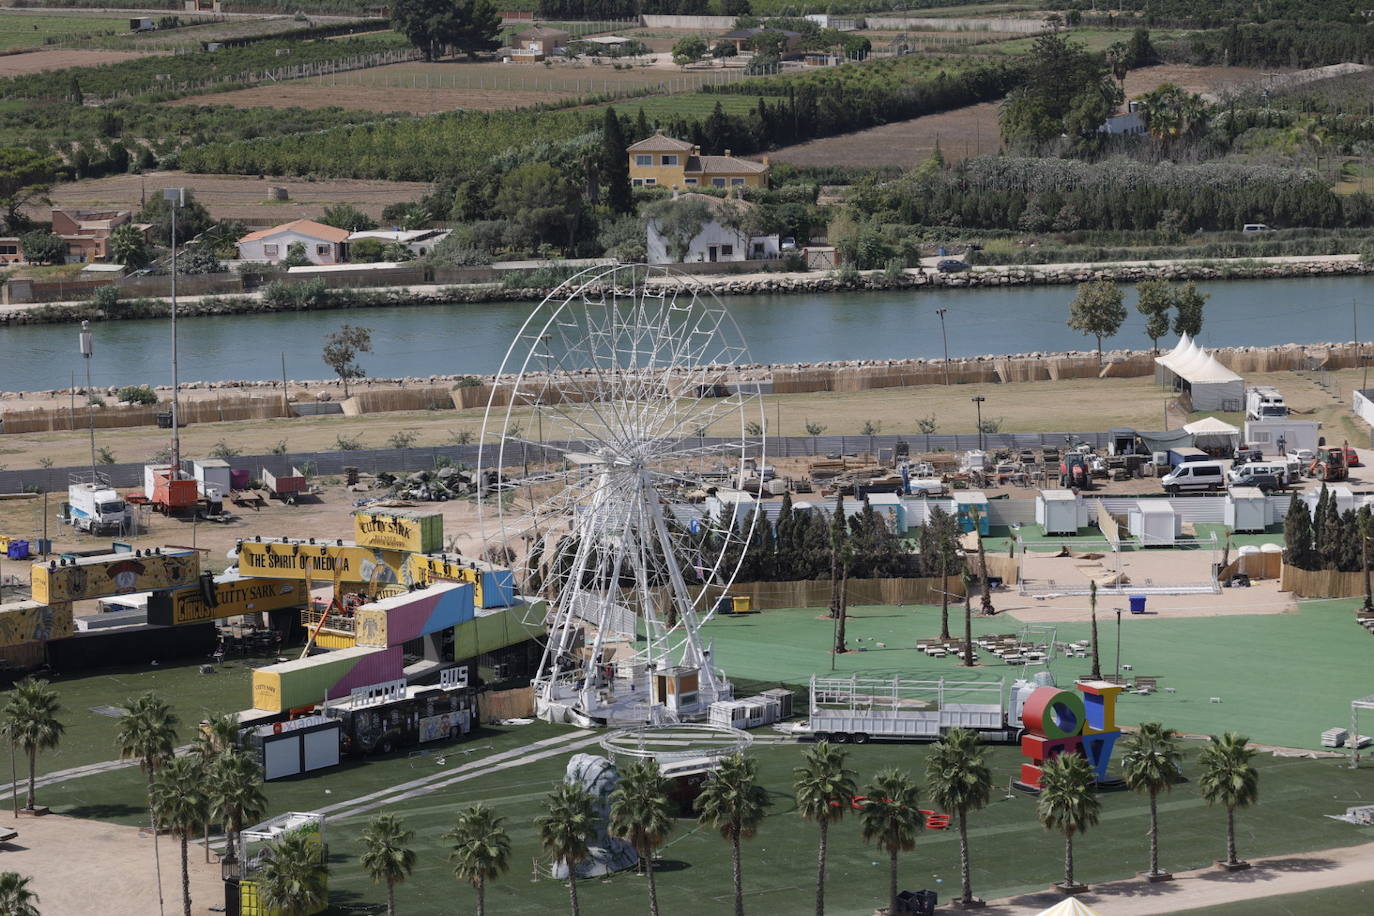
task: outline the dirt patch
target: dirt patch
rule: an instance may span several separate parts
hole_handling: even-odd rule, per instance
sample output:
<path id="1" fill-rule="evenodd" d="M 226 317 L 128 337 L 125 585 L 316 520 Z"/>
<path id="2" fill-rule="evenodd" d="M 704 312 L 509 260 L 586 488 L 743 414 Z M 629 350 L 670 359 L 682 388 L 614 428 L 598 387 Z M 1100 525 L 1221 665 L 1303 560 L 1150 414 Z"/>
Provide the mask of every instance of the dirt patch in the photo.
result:
<path id="1" fill-rule="evenodd" d="M 813 141 L 783 148 L 772 154 L 772 159 L 796 165 L 846 165 L 860 167 L 895 166 L 909 169 L 929 157 L 937 141 L 947 161 L 958 161 L 972 156 L 998 153 L 1002 146 L 997 117 L 1001 103 L 985 103 L 952 111 L 894 123 L 840 136 Z M 1178 65 L 1163 65 L 1132 71 L 1125 80 L 1128 98 L 1151 90 L 1164 82 L 1174 83 L 1190 91 L 1216 95 L 1264 77 L 1266 72 L 1250 68 L 1202 67 Z"/>
<path id="2" fill-rule="evenodd" d="M 142 916 L 159 911 L 152 837 L 136 828 L 55 815 L 11 821 L 7 813 L 5 821 L 19 831 L 18 839 L 6 845 L 4 855 L 7 869 L 33 878 L 29 887 L 37 893 L 43 913 L 93 913 L 93 893 L 99 897 L 98 911 L 107 916 Z M 188 857 L 193 911 L 198 913 L 215 904 L 223 905 L 224 893 L 218 864 L 205 864 L 203 851 L 193 847 Z M 166 836 L 159 838 L 163 893 L 168 913 L 181 911 L 180 874 L 176 839 Z"/>
<path id="3" fill-rule="evenodd" d="M 53 70 L 115 63 L 165 52 L 137 52 L 106 50 L 42 50 L 17 54 L 0 56 L 0 77 L 10 77 Z"/>
<path id="4" fill-rule="evenodd" d="M 175 171 L 136 175 L 122 175 L 63 184 L 53 189 L 50 196 L 54 205 L 83 208 L 117 207 L 138 210 L 147 194 L 162 187 L 183 186 L 193 191 L 197 200 L 205 204 L 215 218 L 287 221 L 298 218 L 318 218 L 326 206 L 348 202 L 376 219 L 387 204 L 417 199 L 430 189 L 425 183 L 372 180 L 346 180 L 310 181 L 297 178 L 205 175 Z M 269 186 L 288 188 L 289 201 L 269 202 L 266 195 Z M 47 218 L 47 210 L 34 213 L 36 218 Z"/>
<path id="5" fill-rule="evenodd" d="M 221 93 L 189 97 L 172 101 L 168 105 L 224 105 L 240 108 L 301 108 L 312 109 L 329 107 L 384 112 L 430 114 L 462 109 L 487 111 L 512 109 L 561 100 L 565 97 L 556 92 L 438 89 L 416 89 L 351 86 L 330 87 L 297 83 L 290 83 Z"/>

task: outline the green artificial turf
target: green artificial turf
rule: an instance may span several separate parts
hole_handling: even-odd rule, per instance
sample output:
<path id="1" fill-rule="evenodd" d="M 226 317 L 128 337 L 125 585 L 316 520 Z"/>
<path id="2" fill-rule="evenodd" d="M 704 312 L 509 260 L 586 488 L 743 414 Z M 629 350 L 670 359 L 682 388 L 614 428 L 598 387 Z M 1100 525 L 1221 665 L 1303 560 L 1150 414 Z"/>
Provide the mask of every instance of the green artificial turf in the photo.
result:
<path id="1" fill-rule="evenodd" d="M 1350 700 L 1374 692 L 1374 684 L 1361 678 L 1374 655 L 1374 640 L 1355 624 L 1351 611 L 1359 600 L 1303 601 L 1297 614 L 1244 615 L 1204 618 L 1171 618 L 1166 615 L 1122 616 L 1121 660 L 1135 675 L 1159 676 L 1160 692 L 1150 696 L 1122 695 L 1118 718 L 1124 725 L 1157 720 L 1183 733 L 1208 734 L 1235 729 L 1266 745 L 1318 749 L 1323 729 L 1348 725 Z M 806 685 L 812 672 L 828 676 L 833 662 L 836 673 L 923 678 L 1005 678 L 1008 684 L 1037 670 L 1006 666 L 987 654 L 972 672 L 953 658 L 931 659 L 914 648 L 916 640 L 940 634 L 938 607 L 853 607 L 846 630 L 851 653 L 831 656 L 833 623 L 822 609 L 775 611 L 714 618 L 703 631 L 713 645 L 715 662 L 732 678 L 746 678 L 764 684 Z M 1115 672 L 1117 619 L 1109 601 L 1099 614 L 1102 671 Z M 1090 673 L 1090 659 L 1059 659 L 1050 666 L 1057 683 L 1065 685 Z M 1022 624 L 1011 614 L 973 620 L 974 635 L 1017 632 Z M 1053 623 L 1059 642 L 1089 638 L 1088 623 Z M 963 633 L 962 604 L 951 608 L 951 632 L 957 637 Z"/>

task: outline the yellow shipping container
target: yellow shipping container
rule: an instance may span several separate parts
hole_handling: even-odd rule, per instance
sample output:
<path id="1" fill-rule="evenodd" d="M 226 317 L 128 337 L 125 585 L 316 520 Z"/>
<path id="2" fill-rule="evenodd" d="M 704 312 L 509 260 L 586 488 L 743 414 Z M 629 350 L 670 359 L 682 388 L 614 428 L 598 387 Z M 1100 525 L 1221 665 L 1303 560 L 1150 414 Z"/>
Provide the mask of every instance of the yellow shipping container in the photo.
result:
<path id="1" fill-rule="evenodd" d="M 409 508 L 372 507 L 354 512 L 355 539 L 358 546 L 423 553 L 441 550 L 443 546 L 443 519 L 442 514 Z"/>

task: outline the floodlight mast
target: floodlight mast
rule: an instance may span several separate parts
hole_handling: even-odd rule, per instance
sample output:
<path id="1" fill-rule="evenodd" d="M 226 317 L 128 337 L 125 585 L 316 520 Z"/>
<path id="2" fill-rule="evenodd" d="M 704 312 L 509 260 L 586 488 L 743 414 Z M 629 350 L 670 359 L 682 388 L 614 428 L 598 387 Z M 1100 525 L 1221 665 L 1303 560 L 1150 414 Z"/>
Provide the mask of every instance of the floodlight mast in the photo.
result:
<path id="1" fill-rule="evenodd" d="M 171 423 L 172 427 L 171 450 L 171 480 L 180 480 L 179 399 L 178 346 L 177 329 L 177 211 L 184 204 L 185 188 L 169 188 L 163 190 L 163 198 L 168 202 L 171 220 L 171 346 L 172 382 Z"/>
<path id="2" fill-rule="evenodd" d="M 81 354 L 85 365 L 86 375 L 86 393 L 88 400 L 88 420 L 90 436 L 91 474 L 92 484 L 96 483 L 97 451 L 96 446 L 94 410 L 94 400 L 91 377 L 91 361 L 93 354 L 93 337 L 89 327 L 89 321 L 83 319 L 79 337 Z"/>

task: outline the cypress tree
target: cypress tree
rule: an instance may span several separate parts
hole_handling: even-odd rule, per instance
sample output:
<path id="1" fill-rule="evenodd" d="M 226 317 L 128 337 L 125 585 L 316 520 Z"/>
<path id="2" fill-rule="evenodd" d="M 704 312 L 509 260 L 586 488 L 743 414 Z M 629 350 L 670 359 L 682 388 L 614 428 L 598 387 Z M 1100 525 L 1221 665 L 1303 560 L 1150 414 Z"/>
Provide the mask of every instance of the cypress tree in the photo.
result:
<path id="1" fill-rule="evenodd" d="M 606 202 L 614 213 L 630 213 L 634 207 L 630 184 L 627 145 L 621 123 L 613 108 L 607 108 L 603 120 L 603 142 L 601 160 L 601 179 L 606 189 Z"/>
<path id="2" fill-rule="evenodd" d="M 1312 528 L 1311 519 L 1306 503 L 1299 499 L 1296 492 L 1291 499 L 1284 523 L 1284 532 L 1287 562 L 1294 567 L 1305 570 L 1312 568 L 1311 558 L 1312 550 Z"/>

